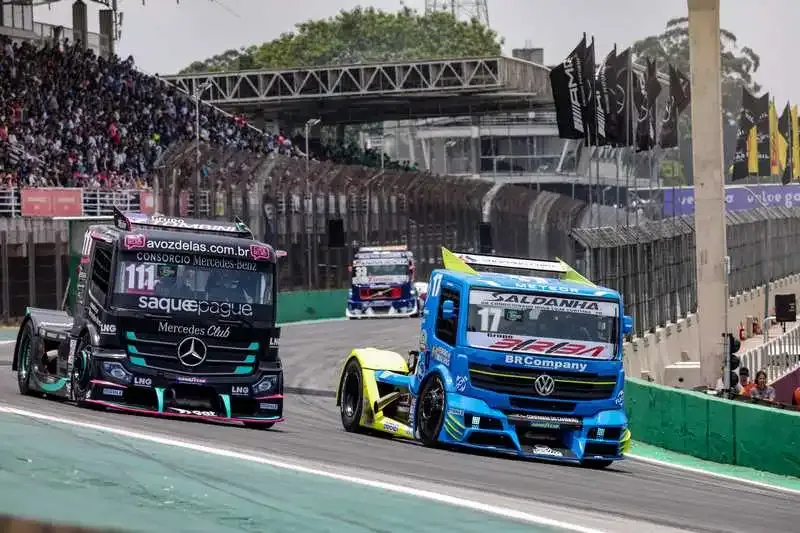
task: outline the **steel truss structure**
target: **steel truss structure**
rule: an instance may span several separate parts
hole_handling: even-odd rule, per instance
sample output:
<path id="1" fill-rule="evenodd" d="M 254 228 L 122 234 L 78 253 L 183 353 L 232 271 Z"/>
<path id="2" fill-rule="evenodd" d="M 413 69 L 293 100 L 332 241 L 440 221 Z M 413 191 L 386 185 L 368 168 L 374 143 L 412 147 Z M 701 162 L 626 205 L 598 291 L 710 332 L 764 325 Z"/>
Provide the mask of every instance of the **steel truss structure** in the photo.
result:
<path id="1" fill-rule="evenodd" d="M 542 104 L 552 102 L 547 68 L 517 59 L 504 57 L 485 58 L 465 58 L 352 65 L 333 65 L 317 67 L 273 70 L 175 75 L 161 77 L 187 93 L 194 95 L 196 87 L 201 87 L 200 96 L 202 100 L 216 105 L 245 104 L 263 104 L 279 101 L 313 100 L 362 97 L 435 97 L 494 92 L 522 93 Z"/>

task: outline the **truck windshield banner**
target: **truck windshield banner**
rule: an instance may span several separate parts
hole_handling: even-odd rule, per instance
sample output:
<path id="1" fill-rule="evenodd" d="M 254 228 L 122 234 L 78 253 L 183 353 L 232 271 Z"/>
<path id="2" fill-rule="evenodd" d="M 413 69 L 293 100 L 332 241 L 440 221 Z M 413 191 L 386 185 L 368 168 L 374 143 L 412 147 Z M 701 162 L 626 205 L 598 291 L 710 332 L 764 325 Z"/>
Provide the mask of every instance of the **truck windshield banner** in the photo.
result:
<path id="1" fill-rule="evenodd" d="M 395 258 L 385 258 L 381 259 L 374 259 L 358 260 L 353 263 L 353 277 L 352 281 L 353 285 L 398 284 L 410 283 L 410 276 L 408 262 L 409 261 Z"/>
<path id="2" fill-rule="evenodd" d="M 531 294 L 483 290 L 470 290 L 467 341 L 473 347 L 514 353 L 607 360 L 615 358 L 618 339 L 619 306 L 617 302 L 589 300 L 564 296 Z"/>

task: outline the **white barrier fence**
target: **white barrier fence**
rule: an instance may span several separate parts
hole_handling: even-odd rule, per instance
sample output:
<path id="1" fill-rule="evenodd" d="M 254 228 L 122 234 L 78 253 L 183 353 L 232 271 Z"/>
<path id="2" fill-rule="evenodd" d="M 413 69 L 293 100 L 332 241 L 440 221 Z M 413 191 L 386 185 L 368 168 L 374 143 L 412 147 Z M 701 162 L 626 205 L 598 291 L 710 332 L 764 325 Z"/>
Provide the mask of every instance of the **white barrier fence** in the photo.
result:
<path id="1" fill-rule="evenodd" d="M 741 357 L 741 366 L 749 368 L 752 376 L 759 370 L 763 370 L 767 373 L 768 383 L 772 383 L 787 374 L 800 368 L 800 324 L 795 324 L 786 333 L 744 353 Z"/>

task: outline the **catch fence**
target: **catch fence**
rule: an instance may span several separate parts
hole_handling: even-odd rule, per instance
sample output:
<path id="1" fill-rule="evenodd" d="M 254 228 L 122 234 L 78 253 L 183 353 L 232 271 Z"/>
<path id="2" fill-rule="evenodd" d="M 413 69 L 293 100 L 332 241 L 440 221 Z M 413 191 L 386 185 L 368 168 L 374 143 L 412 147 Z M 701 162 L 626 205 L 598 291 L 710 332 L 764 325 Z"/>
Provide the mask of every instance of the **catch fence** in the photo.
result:
<path id="1" fill-rule="evenodd" d="M 597 283 L 614 288 L 622 293 L 628 314 L 634 317 L 634 329 L 637 337 L 697 311 L 696 287 L 695 234 L 694 217 L 682 216 L 643 224 L 633 227 L 578 228 L 571 232 L 582 250 L 577 257 L 578 265 Z M 727 239 L 730 262 L 729 289 L 732 296 L 764 284 L 767 279 L 774 280 L 800 272 L 800 256 L 795 250 L 800 234 L 800 209 L 774 207 L 727 213 Z M 767 253 L 767 242 L 772 252 Z"/>

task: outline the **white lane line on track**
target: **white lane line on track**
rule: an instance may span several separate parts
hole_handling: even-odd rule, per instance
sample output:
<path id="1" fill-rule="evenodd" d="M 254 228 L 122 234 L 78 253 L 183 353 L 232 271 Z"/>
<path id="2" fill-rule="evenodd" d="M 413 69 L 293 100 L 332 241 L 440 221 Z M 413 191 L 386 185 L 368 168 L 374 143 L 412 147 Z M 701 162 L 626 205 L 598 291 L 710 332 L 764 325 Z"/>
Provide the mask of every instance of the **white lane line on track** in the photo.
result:
<path id="1" fill-rule="evenodd" d="M 680 470 L 695 474 L 707 476 L 746 485 L 750 485 L 754 487 L 786 493 L 800 496 L 800 490 L 773 484 L 725 474 L 679 464 L 641 456 L 634 454 L 627 454 L 626 457 L 631 460 L 638 461 L 666 468 Z"/>
<path id="2" fill-rule="evenodd" d="M 332 473 L 289 462 L 276 460 L 261 456 L 246 454 L 227 449 L 215 448 L 186 441 L 102 425 L 55 417 L 21 409 L 0 405 L 0 413 L 11 414 L 56 423 L 100 431 L 124 437 L 245 461 L 346 482 L 376 489 L 398 493 L 460 507 L 509 519 L 563 530 L 576 533 L 608 533 L 601 530 L 563 522 L 504 507 L 492 505 L 444 494 L 397 484 L 388 483 L 355 476 Z"/>

